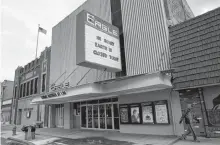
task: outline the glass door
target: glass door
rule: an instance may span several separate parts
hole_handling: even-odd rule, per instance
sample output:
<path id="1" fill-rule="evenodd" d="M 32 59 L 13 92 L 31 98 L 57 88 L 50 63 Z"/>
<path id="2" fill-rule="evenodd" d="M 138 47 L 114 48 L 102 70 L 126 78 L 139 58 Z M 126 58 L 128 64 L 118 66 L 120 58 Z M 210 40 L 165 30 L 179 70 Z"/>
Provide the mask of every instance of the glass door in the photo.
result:
<path id="1" fill-rule="evenodd" d="M 99 128 L 99 120 L 98 115 L 99 105 L 93 105 L 93 128 Z"/>
<path id="2" fill-rule="evenodd" d="M 81 106 L 81 127 L 85 127 L 86 129 L 87 125 L 87 113 L 86 106 Z"/>
<path id="3" fill-rule="evenodd" d="M 101 104 L 103 105 L 99 105 L 99 115 L 100 125 L 100 129 L 105 129 L 106 128 L 105 125 L 106 124 L 105 121 L 105 115 L 106 117 L 105 112 L 105 104 Z"/>
<path id="4" fill-rule="evenodd" d="M 88 112 L 88 128 L 93 128 L 93 117 L 92 113 L 93 115 L 93 110 L 92 105 L 88 105 L 90 106 L 87 106 Z"/>
<path id="5" fill-rule="evenodd" d="M 105 129 L 113 129 L 113 128 L 112 120 L 113 122 L 112 118 L 113 120 L 112 114 L 113 116 L 112 111 L 112 104 L 106 104 L 106 124 L 107 128 Z"/>
<path id="6" fill-rule="evenodd" d="M 104 103 L 102 104 L 93 104 L 85 105 L 81 106 L 81 126 L 82 128 L 101 129 L 113 130 L 114 129 L 118 130 L 119 128 L 119 108 L 118 103 Z"/>

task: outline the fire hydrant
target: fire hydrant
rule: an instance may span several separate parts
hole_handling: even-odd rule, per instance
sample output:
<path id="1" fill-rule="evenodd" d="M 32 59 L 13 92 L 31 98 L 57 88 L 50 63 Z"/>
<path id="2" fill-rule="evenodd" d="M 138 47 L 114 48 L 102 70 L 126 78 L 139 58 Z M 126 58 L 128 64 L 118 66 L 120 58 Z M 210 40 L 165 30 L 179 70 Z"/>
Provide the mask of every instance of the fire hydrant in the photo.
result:
<path id="1" fill-rule="evenodd" d="M 12 132 L 13 134 L 12 133 L 13 136 L 16 135 L 16 126 L 14 126 L 12 130 Z"/>

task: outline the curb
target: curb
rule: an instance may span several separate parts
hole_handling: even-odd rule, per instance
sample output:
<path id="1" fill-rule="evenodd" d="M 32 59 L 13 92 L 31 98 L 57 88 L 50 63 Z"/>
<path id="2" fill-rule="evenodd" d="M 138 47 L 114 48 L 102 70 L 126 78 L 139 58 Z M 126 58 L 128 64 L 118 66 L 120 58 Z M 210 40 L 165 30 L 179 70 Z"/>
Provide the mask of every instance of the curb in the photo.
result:
<path id="1" fill-rule="evenodd" d="M 15 138 L 11 137 L 8 137 L 10 138 L 7 138 L 7 142 L 11 142 L 10 141 L 14 143 L 14 142 L 17 143 L 21 143 L 23 145 L 34 145 L 34 144 L 28 141 Z"/>

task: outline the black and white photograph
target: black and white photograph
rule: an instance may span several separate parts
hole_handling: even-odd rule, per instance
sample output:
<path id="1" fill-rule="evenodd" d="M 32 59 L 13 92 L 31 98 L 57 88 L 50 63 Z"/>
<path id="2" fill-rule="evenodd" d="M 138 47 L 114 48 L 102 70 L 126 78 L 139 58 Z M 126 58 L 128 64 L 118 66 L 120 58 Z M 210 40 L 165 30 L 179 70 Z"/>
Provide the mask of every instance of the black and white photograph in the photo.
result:
<path id="1" fill-rule="evenodd" d="M 2 145 L 138 145 L 219 145 L 220 141 L 220 0 L 1 0 L 0 4 L 1 8 L 0 23 L 1 34 L 0 45 L 0 88 L 1 120 L 0 137 Z"/>

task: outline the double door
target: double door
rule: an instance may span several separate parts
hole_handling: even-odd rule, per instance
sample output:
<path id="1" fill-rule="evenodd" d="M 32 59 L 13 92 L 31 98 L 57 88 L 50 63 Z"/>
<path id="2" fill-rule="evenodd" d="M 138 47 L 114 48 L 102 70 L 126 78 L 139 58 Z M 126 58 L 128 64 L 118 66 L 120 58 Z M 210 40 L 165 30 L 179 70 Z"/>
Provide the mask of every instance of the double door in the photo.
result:
<path id="1" fill-rule="evenodd" d="M 58 127 L 62 128 L 64 125 L 64 104 L 59 104 L 55 105 L 55 123 L 56 127 Z"/>
<path id="2" fill-rule="evenodd" d="M 104 104 L 90 104 L 82 106 L 81 107 L 81 127 L 83 128 L 98 129 L 111 130 L 115 130 L 119 129 L 119 115 L 118 111 L 119 111 L 117 103 L 108 103 Z"/>

